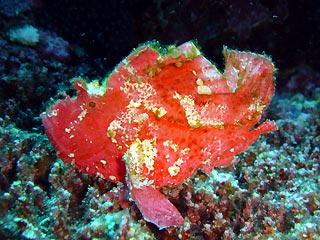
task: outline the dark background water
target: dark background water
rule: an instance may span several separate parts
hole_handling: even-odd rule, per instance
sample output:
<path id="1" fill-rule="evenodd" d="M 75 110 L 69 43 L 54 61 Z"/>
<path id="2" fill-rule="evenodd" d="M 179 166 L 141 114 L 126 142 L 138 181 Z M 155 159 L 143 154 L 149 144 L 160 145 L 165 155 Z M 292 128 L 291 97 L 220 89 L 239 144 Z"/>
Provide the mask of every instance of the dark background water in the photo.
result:
<path id="1" fill-rule="evenodd" d="M 53 30 L 61 35 L 65 39 L 84 48 L 91 58 L 105 58 L 107 67 L 112 68 L 134 48 L 139 44 L 151 40 L 157 40 L 164 44 L 182 43 L 189 40 L 197 40 L 207 57 L 221 64 L 221 50 L 223 45 L 234 48 L 262 53 L 263 52 L 273 57 L 279 70 L 303 65 L 307 65 L 318 70 L 320 66 L 320 52 L 319 48 L 320 30 L 320 17 L 319 3 L 315 1 L 268 1 L 264 0 L 254 1 L 233 1 L 229 0 L 221 1 L 206 0 L 192 1 L 176 1 L 164 0 L 144 1 L 140 0 L 128 1 L 101 1 L 97 0 L 85 1 L 72 1 L 59 0 L 55 1 L 44 1 L 41 10 L 37 15 L 37 22 L 44 28 Z"/>

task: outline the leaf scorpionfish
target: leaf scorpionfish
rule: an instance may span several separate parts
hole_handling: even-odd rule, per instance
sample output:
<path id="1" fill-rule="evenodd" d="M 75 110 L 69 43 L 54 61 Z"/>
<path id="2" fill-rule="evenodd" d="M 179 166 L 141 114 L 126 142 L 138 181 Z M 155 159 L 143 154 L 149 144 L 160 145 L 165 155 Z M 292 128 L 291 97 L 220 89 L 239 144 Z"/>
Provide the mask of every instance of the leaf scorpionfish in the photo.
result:
<path id="1" fill-rule="evenodd" d="M 230 165 L 235 155 L 247 150 L 250 145 L 256 141 L 261 134 L 277 130 L 274 121 L 267 120 L 256 127 L 262 115 L 274 95 L 274 65 L 269 57 L 248 52 L 241 52 L 224 47 L 225 69 L 222 73 L 203 56 L 193 42 L 187 42 L 177 47 L 173 46 L 162 48 L 154 41 L 140 46 L 121 62 L 101 84 L 97 80 L 89 83 L 80 78 L 74 79 L 74 87 L 77 91 L 77 96 L 59 100 L 47 109 L 41 116 L 46 132 L 58 155 L 64 162 L 73 162 L 80 171 L 92 175 L 96 175 L 115 183 L 121 183 L 126 186 L 130 194 L 130 199 L 134 201 L 146 221 L 156 224 L 160 229 L 171 226 L 180 226 L 185 222 L 178 209 L 160 192 L 163 186 L 176 186 L 182 183 L 199 169 L 208 174 L 216 166 Z"/>

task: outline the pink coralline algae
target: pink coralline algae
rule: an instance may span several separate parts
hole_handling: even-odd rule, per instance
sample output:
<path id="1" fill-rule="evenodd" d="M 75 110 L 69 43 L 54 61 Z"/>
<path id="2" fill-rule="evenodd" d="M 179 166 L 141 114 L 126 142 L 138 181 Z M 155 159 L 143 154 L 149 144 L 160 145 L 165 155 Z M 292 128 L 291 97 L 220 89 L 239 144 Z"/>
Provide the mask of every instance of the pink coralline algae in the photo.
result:
<path id="1" fill-rule="evenodd" d="M 55 103 L 41 115 L 48 137 L 56 149 L 60 158 L 66 162 L 72 162 L 82 172 L 101 177 L 124 186 L 124 191 L 129 191 L 130 199 L 134 201 L 146 220 L 155 224 L 160 228 L 171 226 L 179 226 L 184 223 L 184 219 L 176 208 L 161 192 L 163 186 L 177 186 L 199 169 L 208 174 L 216 166 L 230 165 L 235 155 L 245 151 L 261 134 L 276 130 L 275 122 L 268 120 L 257 126 L 262 114 L 269 104 L 274 94 L 274 66 L 268 57 L 248 52 L 242 52 L 224 48 L 225 70 L 221 73 L 206 59 L 191 41 L 176 47 L 170 46 L 165 49 L 161 48 L 155 43 L 149 43 L 139 47 L 120 63 L 101 85 L 96 81 L 88 83 L 79 78 L 74 80 L 74 87 L 78 92 L 77 96 L 72 98 L 68 97 Z"/>

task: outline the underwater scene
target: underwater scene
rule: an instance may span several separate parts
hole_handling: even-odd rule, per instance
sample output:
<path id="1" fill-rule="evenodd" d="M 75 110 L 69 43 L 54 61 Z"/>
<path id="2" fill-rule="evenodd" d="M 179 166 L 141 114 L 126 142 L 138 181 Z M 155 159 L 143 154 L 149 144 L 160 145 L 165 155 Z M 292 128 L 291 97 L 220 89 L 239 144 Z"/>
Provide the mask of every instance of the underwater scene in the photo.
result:
<path id="1" fill-rule="evenodd" d="M 183 240 L 302 239 L 307 240 L 320 239 L 320 45 L 320 8 L 317 1 L 263 1 L 201 0 L 197 1 L 141 0 L 126 1 L 80 0 L 0 0 L 0 239 L 56 239 Z"/>

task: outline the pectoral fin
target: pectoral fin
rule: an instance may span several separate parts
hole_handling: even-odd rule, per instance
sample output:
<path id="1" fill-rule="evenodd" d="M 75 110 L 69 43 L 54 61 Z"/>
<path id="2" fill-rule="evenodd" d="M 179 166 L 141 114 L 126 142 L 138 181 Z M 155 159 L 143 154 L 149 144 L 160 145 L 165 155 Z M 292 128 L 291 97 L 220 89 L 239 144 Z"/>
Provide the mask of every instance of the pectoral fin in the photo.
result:
<path id="1" fill-rule="evenodd" d="M 141 188 L 131 188 L 131 196 L 134 201 L 144 217 L 144 219 L 157 225 L 161 229 L 171 226 L 181 226 L 184 222 L 183 218 L 175 206 L 157 189 L 152 186 L 145 186 Z"/>

